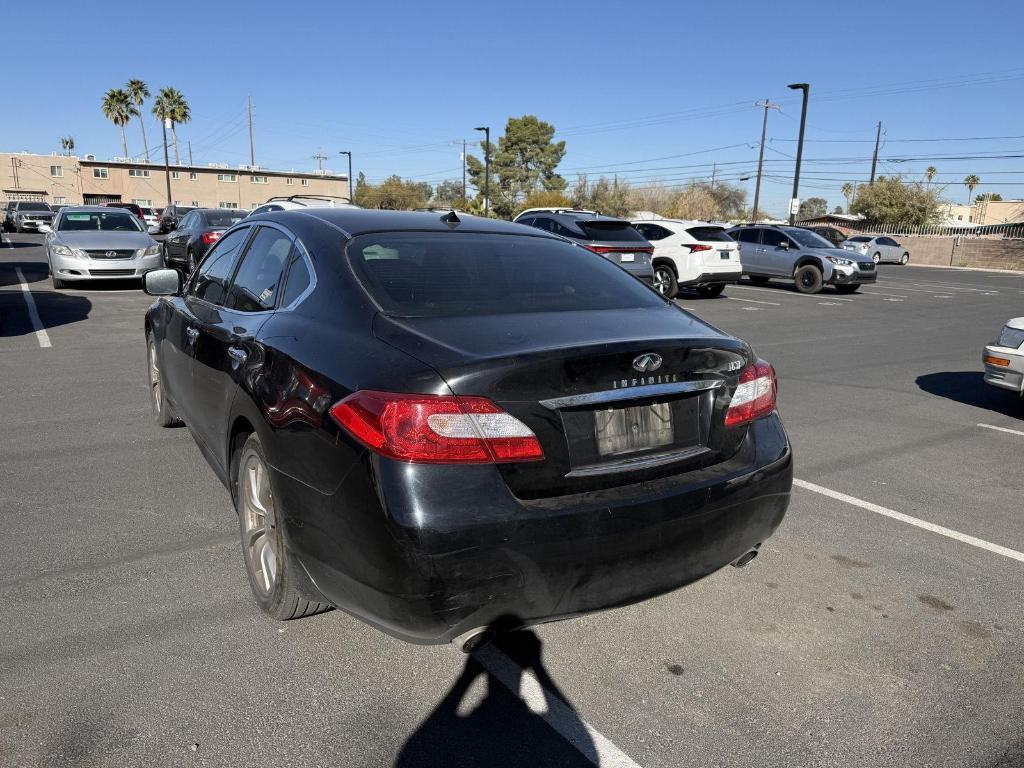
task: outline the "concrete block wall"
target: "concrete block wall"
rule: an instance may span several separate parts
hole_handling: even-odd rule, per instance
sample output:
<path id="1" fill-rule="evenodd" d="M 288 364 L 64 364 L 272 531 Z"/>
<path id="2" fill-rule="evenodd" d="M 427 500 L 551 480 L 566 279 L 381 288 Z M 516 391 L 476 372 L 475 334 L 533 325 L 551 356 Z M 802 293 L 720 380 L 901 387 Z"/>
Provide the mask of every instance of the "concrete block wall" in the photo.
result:
<path id="1" fill-rule="evenodd" d="M 910 255 L 911 264 L 920 264 L 998 269 L 1020 270 L 1024 271 L 1024 239 L 997 239 L 931 236 L 904 236 L 896 239 L 906 247 Z"/>

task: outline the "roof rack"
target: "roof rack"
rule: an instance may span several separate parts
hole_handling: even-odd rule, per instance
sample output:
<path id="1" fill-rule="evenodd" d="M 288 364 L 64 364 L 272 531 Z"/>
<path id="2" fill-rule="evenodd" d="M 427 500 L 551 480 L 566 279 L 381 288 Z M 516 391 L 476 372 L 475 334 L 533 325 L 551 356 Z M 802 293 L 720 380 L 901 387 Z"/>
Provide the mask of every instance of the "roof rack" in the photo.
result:
<path id="1" fill-rule="evenodd" d="M 277 201 L 316 200 L 340 201 L 349 204 L 353 203 L 350 197 L 322 194 L 296 194 L 288 196 L 275 196 L 268 199 L 266 203 Z"/>

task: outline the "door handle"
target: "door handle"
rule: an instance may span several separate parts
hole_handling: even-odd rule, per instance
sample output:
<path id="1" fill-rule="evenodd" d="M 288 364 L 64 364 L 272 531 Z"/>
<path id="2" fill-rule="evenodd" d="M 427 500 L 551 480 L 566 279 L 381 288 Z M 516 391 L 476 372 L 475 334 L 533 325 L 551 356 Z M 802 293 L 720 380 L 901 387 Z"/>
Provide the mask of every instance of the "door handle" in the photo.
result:
<path id="1" fill-rule="evenodd" d="M 232 362 L 232 368 L 236 369 L 247 361 L 248 354 L 243 348 L 232 346 L 227 350 Z"/>
<path id="2" fill-rule="evenodd" d="M 199 329 L 192 327 L 186 328 L 186 333 L 190 340 L 194 341 L 199 334 Z"/>

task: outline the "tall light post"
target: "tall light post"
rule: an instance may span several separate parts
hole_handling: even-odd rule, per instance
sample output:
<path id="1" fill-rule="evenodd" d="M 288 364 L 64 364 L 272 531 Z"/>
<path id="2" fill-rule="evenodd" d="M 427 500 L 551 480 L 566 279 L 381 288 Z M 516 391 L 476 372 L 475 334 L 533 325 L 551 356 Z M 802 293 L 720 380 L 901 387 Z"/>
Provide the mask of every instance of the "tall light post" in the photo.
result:
<path id="1" fill-rule="evenodd" d="M 798 197 L 799 182 L 807 112 L 809 92 L 810 85 L 806 83 L 796 83 L 786 86 L 790 89 L 803 91 L 802 108 L 797 151 L 793 185 L 792 200 L 795 201 Z M 795 224 L 796 212 L 791 208 L 789 219 L 790 226 Z"/>
<path id="2" fill-rule="evenodd" d="M 484 191 L 485 201 L 485 217 L 489 217 L 489 161 L 490 139 L 489 140 L 490 131 L 490 127 L 477 127 L 473 130 L 485 132 L 485 145 L 484 149 L 485 159 L 485 187 Z"/>
<path id="3" fill-rule="evenodd" d="M 169 165 L 167 134 L 167 127 L 170 122 L 170 118 L 166 118 L 162 121 L 163 135 L 163 140 L 165 160 L 165 174 L 167 197 L 167 205 L 169 206 L 173 204 L 171 188 Z"/>
<path id="4" fill-rule="evenodd" d="M 339 151 L 338 154 L 347 156 L 348 160 L 348 181 L 349 201 L 350 203 L 354 202 L 354 191 L 352 173 L 352 155 L 350 151 Z"/>

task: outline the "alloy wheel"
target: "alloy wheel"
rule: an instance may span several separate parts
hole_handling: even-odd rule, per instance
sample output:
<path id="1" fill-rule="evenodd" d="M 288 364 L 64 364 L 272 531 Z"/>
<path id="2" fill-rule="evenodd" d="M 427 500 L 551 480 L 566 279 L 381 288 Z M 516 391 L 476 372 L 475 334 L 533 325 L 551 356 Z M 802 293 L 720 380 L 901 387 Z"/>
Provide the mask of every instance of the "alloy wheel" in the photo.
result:
<path id="1" fill-rule="evenodd" d="M 243 546 L 247 563 L 252 573 L 254 586 L 265 596 L 273 592 L 277 579 L 277 554 L 275 550 L 275 537 L 276 519 L 268 469 L 258 454 L 249 452 L 244 458 L 239 478 L 243 524 Z"/>
<path id="2" fill-rule="evenodd" d="M 665 296 L 668 293 L 670 284 L 670 274 L 663 268 L 659 268 L 655 270 L 654 277 L 653 286 L 658 293 Z"/>

